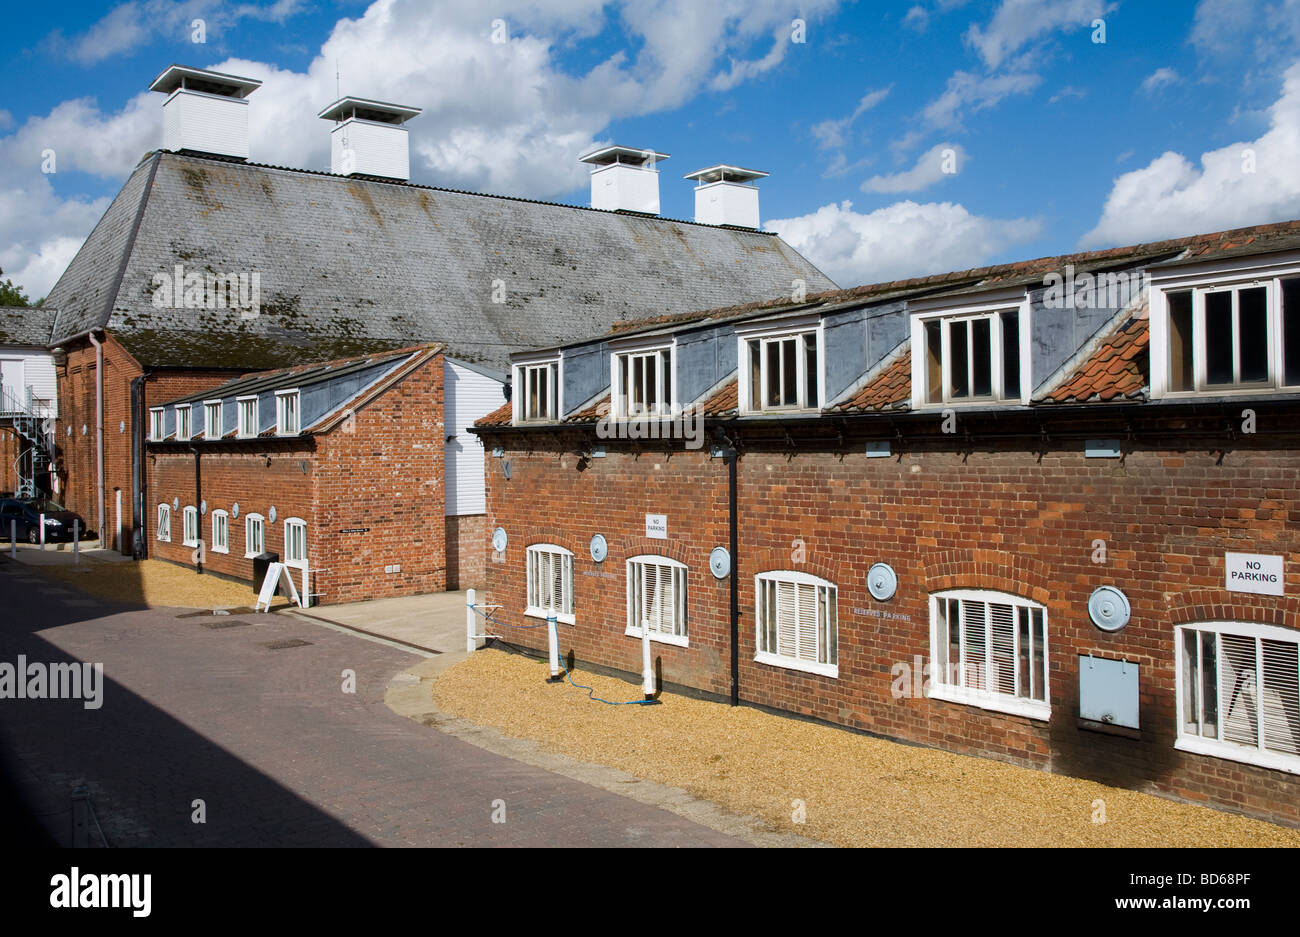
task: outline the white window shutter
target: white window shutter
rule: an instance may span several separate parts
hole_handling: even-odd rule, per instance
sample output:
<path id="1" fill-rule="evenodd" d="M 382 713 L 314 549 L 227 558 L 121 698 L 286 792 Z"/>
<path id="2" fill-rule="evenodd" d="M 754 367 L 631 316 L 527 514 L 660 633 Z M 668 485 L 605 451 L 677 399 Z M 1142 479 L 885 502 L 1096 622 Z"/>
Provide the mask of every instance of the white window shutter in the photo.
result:
<path id="1" fill-rule="evenodd" d="M 1300 644 L 1281 641 L 1262 640 L 1263 690 L 1260 702 L 1264 747 L 1270 750 L 1290 754 L 1300 754 Z"/>
<path id="2" fill-rule="evenodd" d="M 1224 740 L 1255 747 L 1259 746 L 1259 735 L 1257 709 L 1256 642 L 1254 638 L 1230 634 L 1220 634 L 1219 692 L 1221 712 L 1221 733 Z"/>
<path id="3" fill-rule="evenodd" d="M 1013 606 L 1000 603 L 990 603 L 989 608 L 990 613 L 991 669 L 988 678 L 989 688 L 996 692 L 1015 695 L 1017 690 L 1016 655 L 1016 619 Z"/>

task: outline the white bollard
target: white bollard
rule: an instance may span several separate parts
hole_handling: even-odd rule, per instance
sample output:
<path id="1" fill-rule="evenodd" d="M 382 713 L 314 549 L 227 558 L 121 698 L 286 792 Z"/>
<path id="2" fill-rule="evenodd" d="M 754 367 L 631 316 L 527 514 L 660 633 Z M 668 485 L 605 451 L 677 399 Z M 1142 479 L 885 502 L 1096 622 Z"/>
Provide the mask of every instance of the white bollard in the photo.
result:
<path id="1" fill-rule="evenodd" d="M 80 521 L 74 519 L 73 525 L 74 541 L 73 539 L 74 553 L 74 564 L 79 563 L 79 549 Z"/>
<path id="2" fill-rule="evenodd" d="M 43 551 L 45 547 L 45 516 L 43 512 L 39 516 L 39 523 L 40 527 L 39 532 L 39 539 L 40 549 Z"/>
<path id="3" fill-rule="evenodd" d="M 466 603 L 466 652 L 472 654 L 477 648 L 477 642 L 475 637 L 476 613 L 474 608 L 476 597 L 476 591 L 468 588 Z"/>
<path id="4" fill-rule="evenodd" d="M 559 660 L 557 622 L 556 616 L 550 615 L 547 619 L 549 662 L 551 680 L 559 680 Z"/>
<path id="5" fill-rule="evenodd" d="M 642 627 L 643 686 L 643 692 L 646 699 L 652 699 L 655 692 L 655 678 L 652 663 L 649 634 L 649 628 L 644 621 Z"/>
<path id="6" fill-rule="evenodd" d="M 16 519 L 11 519 L 10 530 L 11 554 L 11 558 L 17 560 L 16 541 Z"/>

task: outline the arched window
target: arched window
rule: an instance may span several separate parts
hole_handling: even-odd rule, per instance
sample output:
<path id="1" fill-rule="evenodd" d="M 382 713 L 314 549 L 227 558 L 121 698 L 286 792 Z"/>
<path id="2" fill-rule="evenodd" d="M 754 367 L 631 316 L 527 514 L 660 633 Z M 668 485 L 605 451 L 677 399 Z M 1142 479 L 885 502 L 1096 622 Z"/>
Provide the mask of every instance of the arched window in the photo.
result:
<path id="1" fill-rule="evenodd" d="M 255 557 L 265 551 L 264 519 L 261 514 L 251 513 L 246 516 L 245 524 L 246 542 L 245 557 Z"/>
<path id="2" fill-rule="evenodd" d="M 219 553 L 229 553 L 229 514 L 223 510 L 217 510 L 212 513 L 212 551 Z"/>
<path id="3" fill-rule="evenodd" d="M 838 677 L 838 634 L 837 587 L 833 583 L 807 574 L 790 571 L 771 571 L 755 576 L 756 592 L 757 650 L 755 661 L 834 677 Z"/>
<path id="4" fill-rule="evenodd" d="M 170 528 L 171 514 L 171 508 L 169 504 L 158 504 L 157 516 L 156 535 L 157 540 L 166 542 L 170 542 L 171 538 Z"/>
<path id="5" fill-rule="evenodd" d="M 657 555 L 643 555 L 627 559 L 627 599 L 628 617 L 626 635 L 642 638 L 642 627 L 648 628 L 651 640 L 682 646 L 688 645 L 687 620 L 687 566 L 677 561 Z"/>
<path id="6" fill-rule="evenodd" d="M 550 544 L 536 544 L 526 548 L 527 580 L 527 602 L 526 615 L 544 618 L 554 614 L 558 621 L 574 623 L 573 574 L 573 553 L 565 548 Z"/>
<path id="7" fill-rule="evenodd" d="M 931 595 L 931 656 L 930 697 L 1043 719 L 1050 718 L 1049 669 L 1046 611 L 1042 605 L 1013 595 L 985 590 L 952 590 Z"/>

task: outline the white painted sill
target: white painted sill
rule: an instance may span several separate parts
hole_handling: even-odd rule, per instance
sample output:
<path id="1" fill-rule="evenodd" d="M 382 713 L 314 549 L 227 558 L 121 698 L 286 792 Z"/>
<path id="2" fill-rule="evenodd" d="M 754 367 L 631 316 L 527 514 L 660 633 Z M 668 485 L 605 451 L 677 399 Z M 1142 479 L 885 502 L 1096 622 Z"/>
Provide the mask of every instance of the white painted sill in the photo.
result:
<path id="1" fill-rule="evenodd" d="M 757 663 L 815 674 L 838 679 L 838 666 L 805 661 L 776 655 L 764 652 L 757 652 L 754 659 Z"/>
<path id="2" fill-rule="evenodd" d="M 220 547 L 215 545 L 211 548 L 211 552 L 215 553 L 224 554 L 229 554 L 229 547 Z"/>
<path id="3" fill-rule="evenodd" d="M 558 623 L 571 625 L 575 625 L 575 616 L 571 614 L 564 614 L 554 613 L 550 610 L 534 607 L 528 607 L 523 614 L 527 617 L 536 618 L 544 621 L 554 614 Z"/>
<path id="4" fill-rule="evenodd" d="M 1179 736 L 1175 742 L 1175 749 L 1186 752 L 1229 760 L 1293 774 L 1300 775 L 1300 758 L 1247 747 L 1221 741 L 1193 736 Z"/>
<path id="5" fill-rule="evenodd" d="M 649 635 L 650 642 L 689 648 L 688 637 L 666 634 L 652 630 Z M 625 635 L 640 640 L 642 639 L 642 629 L 629 626 L 625 631 Z"/>
<path id="6" fill-rule="evenodd" d="M 968 690 L 943 684 L 931 683 L 928 697 L 955 703 L 1046 721 L 1050 720 L 1051 712 L 1050 703 L 1044 701 L 1030 700 L 998 694 Z"/>

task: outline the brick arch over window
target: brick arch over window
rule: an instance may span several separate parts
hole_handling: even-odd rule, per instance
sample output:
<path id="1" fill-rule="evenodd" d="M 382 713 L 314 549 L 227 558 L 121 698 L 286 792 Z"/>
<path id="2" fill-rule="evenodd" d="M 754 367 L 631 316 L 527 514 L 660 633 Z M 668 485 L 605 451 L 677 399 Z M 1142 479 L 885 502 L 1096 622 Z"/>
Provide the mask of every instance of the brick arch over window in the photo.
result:
<path id="1" fill-rule="evenodd" d="M 1200 622 L 1225 621 L 1271 625 L 1300 629 L 1300 596 L 1268 596 L 1231 592 L 1221 589 L 1200 589 L 1169 594 L 1166 601 L 1167 623 L 1170 627 Z"/>
<path id="2" fill-rule="evenodd" d="M 633 557 L 644 555 L 662 556 L 680 562 L 689 567 L 703 563 L 707 565 L 707 555 L 702 558 L 692 557 L 690 550 L 682 542 L 640 537 L 629 537 L 616 541 L 609 542 L 609 556 L 606 561 L 614 560 L 624 562 Z M 587 553 L 588 560 L 591 554 Z"/>
<path id="3" fill-rule="evenodd" d="M 1018 553 L 987 549 L 952 548 L 938 552 L 923 567 L 925 590 L 930 593 L 956 588 L 985 589 L 1016 595 L 1047 605 L 1051 596 L 1051 580 L 1047 564 L 1033 557 Z"/>
<path id="4" fill-rule="evenodd" d="M 769 548 L 747 551 L 741 546 L 741 576 L 750 577 L 765 572 L 781 570 L 805 573 L 819 577 L 833 584 L 844 585 L 851 577 L 846 575 L 840 564 L 831 562 L 810 550 L 804 563 L 793 562 L 791 549 L 773 549 Z"/>
<path id="5" fill-rule="evenodd" d="M 575 558 L 580 557 L 591 561 L 587 543 L 578 544 L 570 537 L 561 535 L 556 532 L 539 535 L 523 545 L 523 549 L 539 546 L 555 546 L 564 548 L 574 554 Z M 508 544 L 507 551 L 511 545 L 508 538 Z"/>

